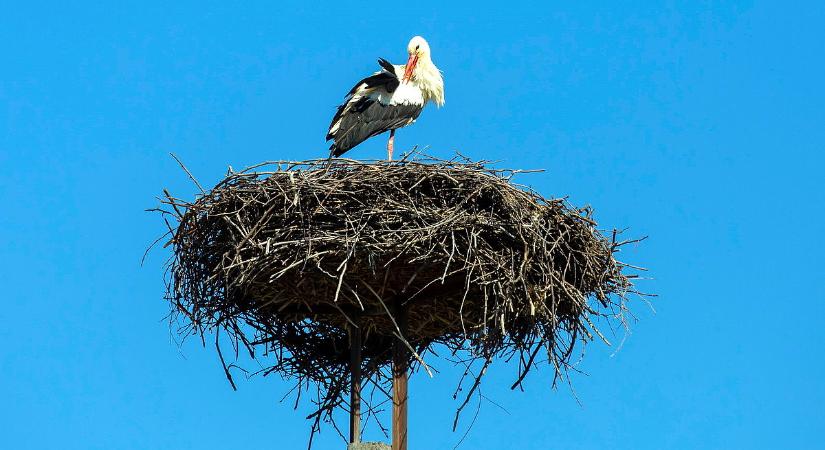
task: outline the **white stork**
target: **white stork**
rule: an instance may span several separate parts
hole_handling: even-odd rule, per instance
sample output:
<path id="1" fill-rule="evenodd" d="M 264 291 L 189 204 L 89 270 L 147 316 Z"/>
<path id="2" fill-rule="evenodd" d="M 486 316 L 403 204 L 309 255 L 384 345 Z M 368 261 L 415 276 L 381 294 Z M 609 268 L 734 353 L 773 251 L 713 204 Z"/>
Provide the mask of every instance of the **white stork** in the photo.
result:
<path id="1" fill-rule="evenodd" d="M 429 46 L 425 39 L 416 35 L 410 41 L 407 49 L 409 56 L 406 65 L 393 65 L 381 57 L 378 62 L 382 70 L 362 80 L 349 91 L 343 104 L 339 106 L 330 126 L 326 139 L 334 141 L 330 147 L 330 157 L 337 157 L 371 137 L 389 131 L 390 135 L 387 145 L 388 160 L 392 160 L 394 135 L 396 129 L 412 124 L 418 118 L 426 103 L 432 101 L 439 107 L 444 104 L 444 91 L 442 75 L 432 61 Z"/>

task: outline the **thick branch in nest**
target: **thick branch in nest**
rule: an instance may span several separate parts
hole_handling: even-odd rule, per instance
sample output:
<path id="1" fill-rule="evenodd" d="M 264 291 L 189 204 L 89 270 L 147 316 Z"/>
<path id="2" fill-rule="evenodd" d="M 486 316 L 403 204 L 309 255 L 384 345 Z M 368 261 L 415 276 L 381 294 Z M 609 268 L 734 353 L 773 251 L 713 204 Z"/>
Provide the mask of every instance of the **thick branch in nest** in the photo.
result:
<path id="1" fill-rule="evenodd" d="M 412 350 L 410 364 L 421 364 L 421 355 L 439 343 L 476 361 L 519 355 L 518 387 L 542 349 L 558 376 L 566 370 L 575 343 L 592 337 L 594 317 L 619 317 L 624 310 L 624 298 L 631 288 L 625 265 L 613 258 L 619 243 L 598 233 L 589 209 L 575 209 L 562 200 L 549 200 L 510 181 L 515 171 L 493 170 L 481 162 L 425 160 L 388 163 L 335 160 L 327 167 L 323 161 L 273 163 L 230 175 L 191 204 L 167 195 L 168 213 L 178 222 L 170 242 L 174 253 L 169 269 L 168 297 L 188 328 L 202 334 L 223 328 L 237 347 L 260 348 L 274 356 L 274 363 L 265 370 L 296 378 L 300 387 L 312 382 L 318 389 L 316 420 L 344 403 L 349 358 L 348 327 L 356 316 L 363 329 L 362 376 L 377 386 L 386 385 L 386 370 L 392 359 L 392 341 L 401 334 L 392 312 L 402 307 L 408 315 L 408 331 L 402 336 Z"/>

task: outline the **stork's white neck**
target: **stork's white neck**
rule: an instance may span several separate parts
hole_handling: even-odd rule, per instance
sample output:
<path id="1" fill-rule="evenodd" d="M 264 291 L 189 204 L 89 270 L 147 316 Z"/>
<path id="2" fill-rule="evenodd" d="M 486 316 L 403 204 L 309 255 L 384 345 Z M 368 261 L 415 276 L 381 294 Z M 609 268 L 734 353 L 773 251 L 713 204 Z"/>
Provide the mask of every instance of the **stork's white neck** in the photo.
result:
<path id="1" fill-rule="evenodd" d="M 415 68 L 411 82 L 421 90 L 425 101 L 432 101 L 439 107 L 443 105 L 445 101 L 444 96 L 444 92 L 443 79 L 440 71 L 433 63 L 428 54 L 420 58 Z"/>

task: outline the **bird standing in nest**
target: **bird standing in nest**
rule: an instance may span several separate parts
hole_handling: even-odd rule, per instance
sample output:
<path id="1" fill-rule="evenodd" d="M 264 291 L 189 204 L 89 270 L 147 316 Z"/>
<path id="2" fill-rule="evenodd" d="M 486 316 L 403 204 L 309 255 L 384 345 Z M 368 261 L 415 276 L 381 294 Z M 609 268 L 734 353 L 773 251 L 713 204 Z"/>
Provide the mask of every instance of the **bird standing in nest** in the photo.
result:
<path id="1" fill-rule="evenodd" d="M 330 126 L 326 139 L 334 141 L 330 147 L 330 157 L 338 157 L 370 137 L 389 131 L 390 135 L 387 144 L 388 160 L 392 160 L 395 130 L 415 122 L 427 102 L 433 102 L 439 107 L 444 104 L 444 87 L 441 73 L 432 61 L 429 45 L 424 38 L 417 36 L 411 39 L 407 49 L 409 56 L 406 65 L 394 65 L 383 59 L 378 60 L 382 70 L 360 81 L 348 93 L 343 104 L 339 106 Z"/>

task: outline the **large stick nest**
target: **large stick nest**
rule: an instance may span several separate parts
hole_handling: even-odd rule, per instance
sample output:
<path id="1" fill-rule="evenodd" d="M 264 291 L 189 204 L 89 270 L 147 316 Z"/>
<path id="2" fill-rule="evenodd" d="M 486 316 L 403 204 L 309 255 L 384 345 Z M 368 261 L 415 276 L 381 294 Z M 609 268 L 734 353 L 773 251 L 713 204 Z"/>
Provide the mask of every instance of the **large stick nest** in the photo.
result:
<path id="1" fill-rule="evenodd" d="M 345 403 L 350 359 L 348 329 L 358 324 L 363 331 L 363 377 L 375 386 L 386 386 L 394 339 L 400 336 L 409 347 L 412 368 L 422 367 L 424 356 L 440 343 L 464 362 L 478 360 L 487 365 L 495 357 L 519 357 L 517 386 L 537 360 L 548 361 L 557 377 L 568 369 L 575 344 L 600 334 L 594 324 L 601 319 L 623 317 L 625 297 L 632 288 L 626 267 L 613 257 L 622 243 L 599 233 L 588 209 L 575 209 L 561 199 L 548 199 L 510 181 L 517 171 L 492 169 L 482 162 L 422 159 L 397 162 L 362 162 L 340 159 L 328 164 L 324 161 L 270 163 L 230 175 L 192 203 L 166 196 L 166 210 L 178 223 L 169 225 L 174 255 L 169 265 L 168 295 L 188 334 L 225 333 L 237 349 L 269 354 L 264 373 L 276 372 L 296 380 L 298 388 L 316 386 L 316 421 Z"/>

